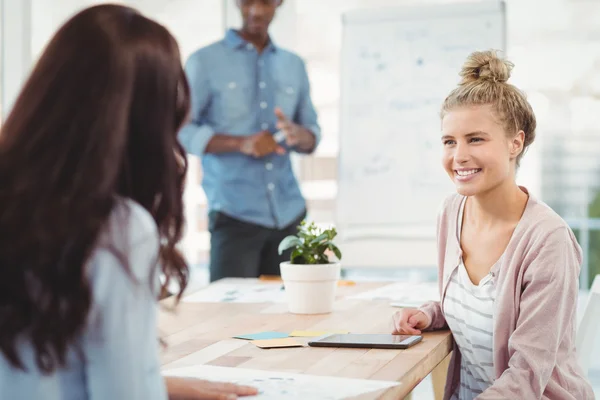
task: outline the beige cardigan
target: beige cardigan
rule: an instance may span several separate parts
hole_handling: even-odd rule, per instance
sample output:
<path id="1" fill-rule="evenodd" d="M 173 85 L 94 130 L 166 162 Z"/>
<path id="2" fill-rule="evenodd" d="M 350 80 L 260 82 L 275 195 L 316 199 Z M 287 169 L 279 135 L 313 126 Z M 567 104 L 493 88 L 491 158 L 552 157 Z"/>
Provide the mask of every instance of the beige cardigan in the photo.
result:
<path id="1" fill-rule="evenodd" d="M 494 364 L 496 379 L 490 387 L 478 396 L 476 400 L 497 399 L 516 399 L 531 400 L 538 399 L 583 400 L 594 399 L 593 391 L 577 361 L 575 345 L 576 309 L 581 258 L 581 250 L 569 226 L 548 206 L 530 196 L 523 214 L 503 254 L 490 270 L 497 286 L 494 315 Z M 465 197 L 455 193 L 447 199 L 438 218 L 438 254 L 440 302 L 430 302 L 420 308 L 431 320 L 428 330 L 447 328 L 442 306 L 448 282 L 453 272 L 458 266 L 462 252 L 457 234 L 457 221 L 461 204 Z M 460 382 L 460 369 L 461 355 L 455 344 L 448 372 L 448 377 L 444 399 L 449 399 Z"/>

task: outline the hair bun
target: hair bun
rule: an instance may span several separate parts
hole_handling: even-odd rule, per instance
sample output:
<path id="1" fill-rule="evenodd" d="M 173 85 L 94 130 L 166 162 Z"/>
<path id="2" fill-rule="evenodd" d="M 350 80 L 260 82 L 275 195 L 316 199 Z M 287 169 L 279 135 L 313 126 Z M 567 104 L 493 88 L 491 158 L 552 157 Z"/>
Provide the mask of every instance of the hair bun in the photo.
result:
<path id="1" fill-rule="evenodd" d="M 478 51 L 471 53 L 463 65 L 460 74 L 462 78 L 460 85 L 478 81 L 487 81 L 503 83 L 508 81 L 512 69 L 514 65 L 511 62 L 499 57 L 496 51 L 488 50 L 490 51 Z"/>

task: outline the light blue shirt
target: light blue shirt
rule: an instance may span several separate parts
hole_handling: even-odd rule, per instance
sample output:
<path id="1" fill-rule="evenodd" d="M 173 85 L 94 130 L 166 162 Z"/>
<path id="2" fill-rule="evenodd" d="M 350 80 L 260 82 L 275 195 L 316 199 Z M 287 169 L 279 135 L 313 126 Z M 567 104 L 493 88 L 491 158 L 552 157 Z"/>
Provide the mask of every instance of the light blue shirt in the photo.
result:
<path id="1" fill-rule="evenodd" d="M 68 354 L 68 366 L 48 376 L 44 376 L 38 371 L 32 346 L 25 340 L 21 340 L 19 352 L 28 372 L 13 369 L 0 352 L 0 400 L 167 400 L 167 395 L 164 380 L 160 372 L 159 349 L 159 334 L 157 330 L 157 297 L 159 273 L 157 260 L 159 240 L 156 226 L 151 216 L 142 207 L 131 201 L 121 201 L 113 212 L 106 230 L 101 236 L 98 246 L 87 264 L 93 299 L 87 325 L 77 341 L 82 351 L 83 360 L 72 347 Z M 132 276 L 128 274 L 115 252 L 123 256 Z"/>
<path id="2" fill-rule="evenodd" d="M 314 133 L 318 145 L 321 135 L 315 110 L 311 100 L 309 82 L 304 62 L 300 57 L 271 43 L 259 54 L 252 44 L 245 41 L 233 30 L 229 30 L 224 39 L 201 49 L 192 54 L 186 64 L 186 72 L 192 92 L 192 122 L 182 129 L 178 137 L 188 153 L 202 157 L 203 179 L 202 185 L 207 197 L 209 210 L 217 210 L 240 220 L 271 228 L 282 228 L 288 226 L 305 211 L 305 202 L 292 169 L 289 153 L 282 155 L 273 154 L 258 159 L 238 153 L 205 154 L 205 149 L 212 136 L 217 133 L 239 136 L 247 136 L 263 130 L 275 133 L 277 120 L 273 110 L 279 106 L 286 116 Z"/>

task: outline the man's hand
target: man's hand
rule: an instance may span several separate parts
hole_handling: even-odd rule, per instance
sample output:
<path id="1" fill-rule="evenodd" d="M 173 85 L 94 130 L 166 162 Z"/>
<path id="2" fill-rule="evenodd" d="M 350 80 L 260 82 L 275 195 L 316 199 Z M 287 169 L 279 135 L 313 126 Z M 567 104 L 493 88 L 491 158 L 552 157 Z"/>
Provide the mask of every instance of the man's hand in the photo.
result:
<path id="1" fill-rule="evenodd" d="M 295 123 L 288 118 L 278 106 L 275 110 L 275 114 L 278 120 L 277 124 L 277 128 L 283 131 L 286 136 L 286 142 L 288 146 L 298 148 L 305 151 L 309 151 L 313 149 L 315 145 L 315 138 L 313 134 L 305 128 Z"/>
<path id="2" fill-rule="evenodd" d="M 240 146 L 240 150 L 242 153 L 255 158 L 260 158 L 272 153 L 276 153 L 281 155 L 285 153 L 285 149 L 277 144 L 270 132 L 266 131 L 261 131 L 259 132 L 244 138 Z"/>
<path id="3" fill-rule="evenodd" d="M 169 398 L 169 400 L 231 400 L 246 396 L 250 396 L 258 394 L 258 390 L 253 387 L 237 385 L 232 383 L 214 382 L 203 380 L 189 378 L 169 377 L 165 377 Z"/>

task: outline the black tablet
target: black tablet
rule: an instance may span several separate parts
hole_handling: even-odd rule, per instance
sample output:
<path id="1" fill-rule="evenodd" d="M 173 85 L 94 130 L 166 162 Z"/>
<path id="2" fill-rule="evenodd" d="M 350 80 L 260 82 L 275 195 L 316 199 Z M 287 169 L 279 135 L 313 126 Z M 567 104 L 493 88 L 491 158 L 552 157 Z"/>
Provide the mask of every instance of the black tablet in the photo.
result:
<path id="1" fill-rule="evenodd" d="M 408 348 L 421 341 L 423 336 L 411 335 L 374 334 L 333 334 L 318 338 L 308 342 L 308 346 L 319 347 L 339 347 L 362 348 L 404 349 Z"/>

